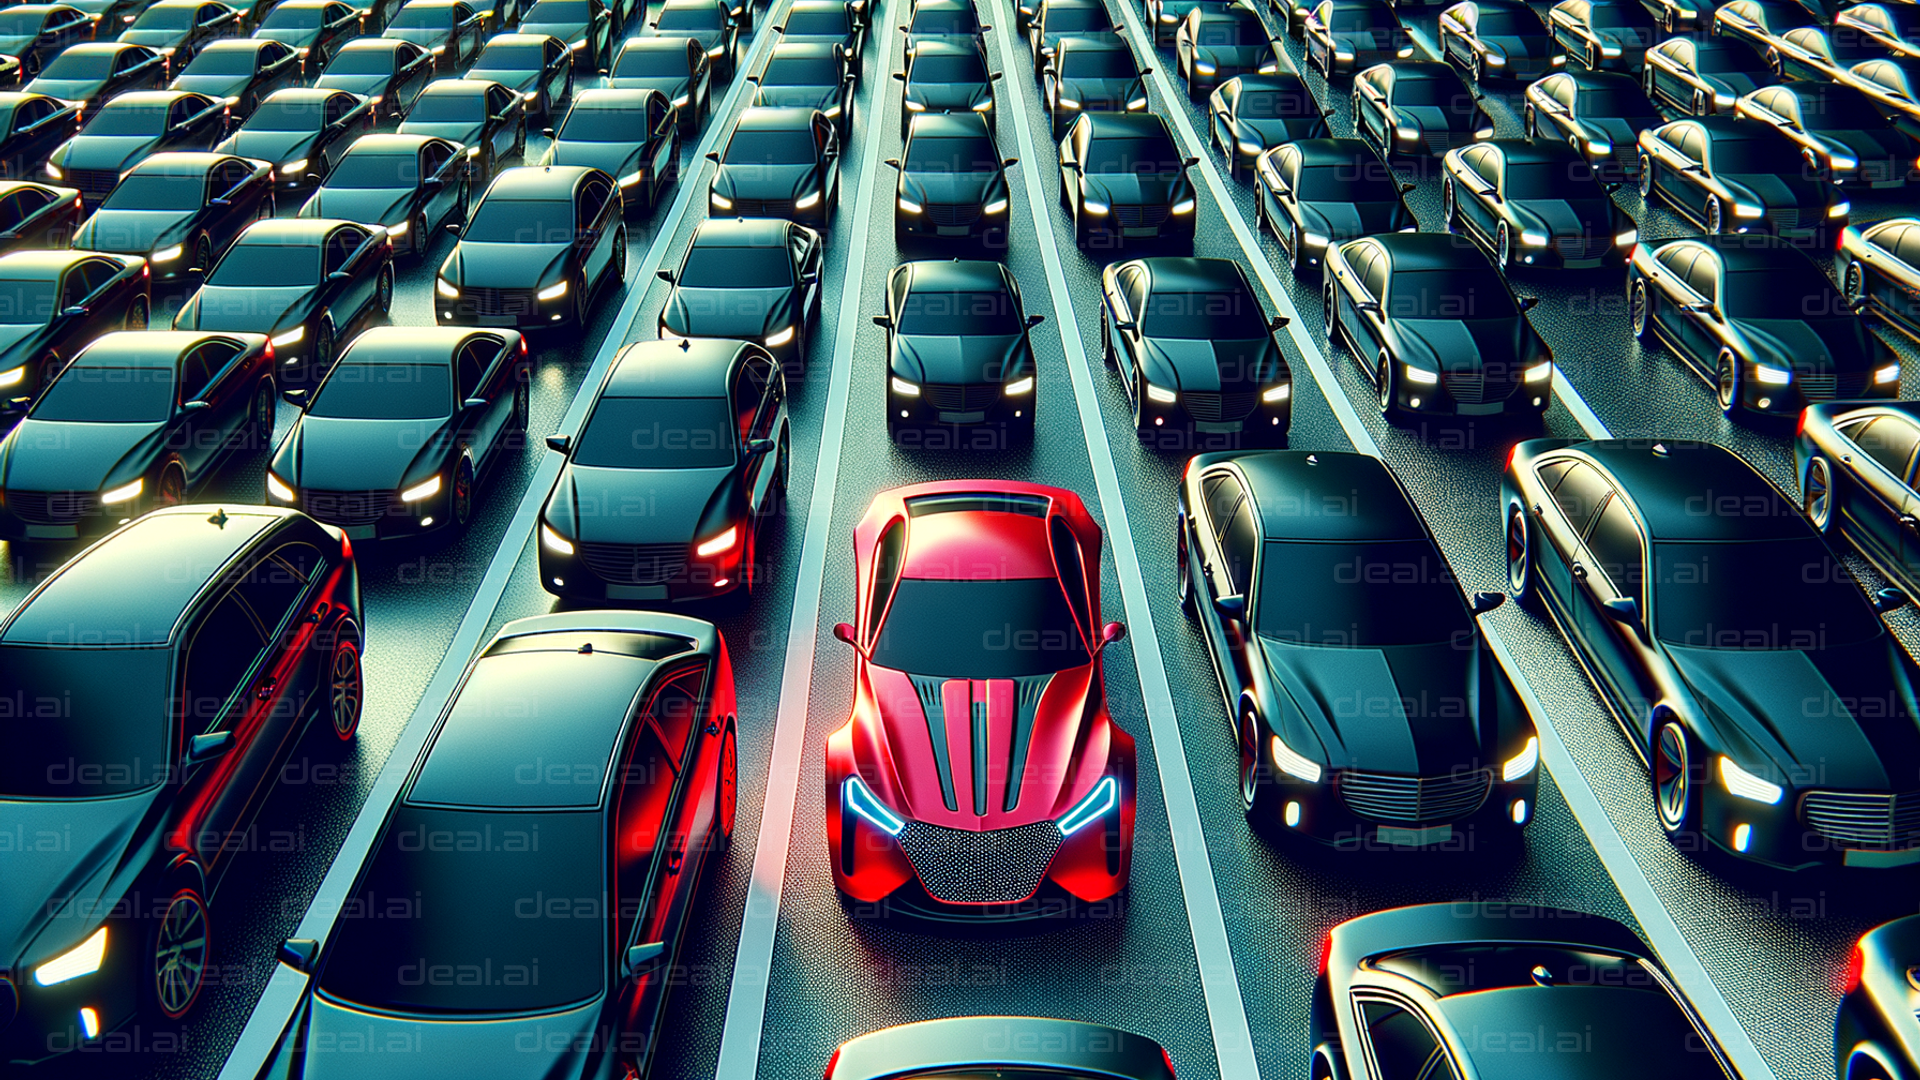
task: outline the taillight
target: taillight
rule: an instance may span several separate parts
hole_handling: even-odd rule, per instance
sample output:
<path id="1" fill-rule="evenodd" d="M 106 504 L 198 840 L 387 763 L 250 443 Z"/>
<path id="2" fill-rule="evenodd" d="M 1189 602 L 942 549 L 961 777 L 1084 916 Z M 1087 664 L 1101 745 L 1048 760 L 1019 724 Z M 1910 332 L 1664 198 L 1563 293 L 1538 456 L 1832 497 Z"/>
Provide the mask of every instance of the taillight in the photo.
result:
<path id="1" fill-rule="evenodd" d="M 1168 1078 L 1172 1078 L 1176 1076 L 1175 1070 L 1169 1053 L 1165 1047 L 1161 1047 L 1161 1054 Z"/>
<path id="2" fill-rule="evenodd" d="M 1796 439 L 1803 434 L 1806 426 L 1808 410 L 1804 408 L 1797 417 L 1795 432 Z"/>
<path id="3" fill-rule="evenodd" d="M 1328 973 L 1332 949 L 1331 935 L 1330 931 L 1323 939 L 1318 960 L 1317 973 L 1323 977 Z"/>
<path id="4" fill-rule="evenodd" d="M 832 1080 L 836 1065 L 841 1055 L 841 1047 L 836 1047 L 832 1053 L 825 1068 L 824 1075 L 825 1080 Z"/>
<path id="5" fill-rule="evenodd" d="M 1509 448 L 1502 470 L 1511 470 L 1518 451 L 1518 442 Z"/>
<path id="6" fill-rule="evenodd" d="M 1850 994 L 1859 987 L 1862 979 L 1865 961 L 1864 950 L 1860 942 L 1856 942 L 1850 954 L 1844 974 L 1841 990 L 1842 994 Z"/>

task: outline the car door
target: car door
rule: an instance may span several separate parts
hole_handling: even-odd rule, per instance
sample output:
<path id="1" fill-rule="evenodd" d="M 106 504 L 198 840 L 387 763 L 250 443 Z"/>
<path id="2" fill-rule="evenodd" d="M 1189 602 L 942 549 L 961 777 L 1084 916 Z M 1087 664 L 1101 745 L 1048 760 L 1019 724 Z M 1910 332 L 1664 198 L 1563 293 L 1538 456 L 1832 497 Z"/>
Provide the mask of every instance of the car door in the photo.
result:
<path id="1" fill-rule="evenodd" d="M 372 234 L 359 226 L 343 225 L 328 235 L 323 248 L 323 287 L 329 312 L 336 328 L 343 331 L 357 320 L 373 296 L 375 278 L 378 274 L 378 243 Z M 345 275 L 336 279 L 335 274 Z"/>
<path id="2" fill-rule="evenodd" d="M 1201 477 L 1202 504 L 1192 508 L 1196 518 L 1193 528 L 1199 572 L 1194 575 L 1196 609 L 1208 633 L 1202 635 L 1223 686 L 1237 688 L 1246 684 L 1245 642 L 1238 630 L 1238 623 L 1229 626 L 1216 603 L 1220 597 L 1235 594 L 1223 552 L 1227 536 L 1232 534 L 1235 517 L 1245 503 L 1245 487 L 1231 468 L 1217 467 Z"/>
<path id="3" fill-rule="evenodd" d="M 60 353 L 64 356 L 74 356 L 81 347 L 103 334 L 122 328 L 128 306 L 133 298 L 132 279 L 122 275 L 120 266 L 110 260 L 97 258 L 82 261 L 69 268 L 62 286 L 63 310 L 76 306 L 84 308 L 85 314 L 71 317 L 63 332 Z"/>
<path id="4" fill-rule="evenodd" d="M 1648 549 L 1628 502 L 1616 491 L 1603 505 L 1584 537 L 1585 557 L 1573 565 L 1574 618 L 1590 665 L 1622 716 L 1634 726 L 1642 746 L 1648 745 L 1652 701 L 1658 696 L 1642 659 L 1641 632 L 1649 609 L 1646 594 Z M 1632 600 L 1639 616 L 1630 620 L 1607 608 L 1609 601 Z M 1678 567 L 1663 567 L 1663 573 L 1674 573 Z"/>
<path id="5" fill-rule="evenodd" d="M 498 85 L 487 88 L 486 103 L 489 116 L 488 127 L 491 132 L 491 152 L 496 166 L 521 164 L 508 159 L 518 145 L 522 128 L 521 120 L 522 106 L 521 95 Z"/>
<path id="6" fill-rule="evenodd" d="M 461 346 L 455 361 L 458 398 L 466 412 L 463 423 L 468 425 L 468 436 L 477 468 L 488 461 L 501 444 L 514 404 L 513 387 L 505 382 L 503 371 L 507 350 L 492 336 L 481 335 L 471 338 Z M 465 403 L 476 400 L 484 403 L 470 408 Z"/>
<path id="7" fill-rule="evenodd" d="M 301 85 L 301 59 L 297 51 L 290 47 L 277 43 L 262 46 L 258 58 L 261 64 L 261 84 L 254 97 L 254 104 L 281 88 Z"/>
<path id="8" fill-rule="evenodd" d="M 1491 242 L 1498 220 L 1493 207 L 1493 193 L 1497 191 L 1501 160 L 1493 147 L 1475 146 L 1463 150 L 1460 161 L 1465 167 L 1458 182 L 1461 188 L 1456 199 L 1456 207 L 1461 220 L 1470 230 Z"/>
<path id="9" fill-rule="evenodd" d="M 576 242 L 584 268 L 584 278 L 589 288 L 598 283 L 602 274 L 611 266 L 617 230 L 610 227 L 616 204 L 612 187 L 596 177 L 591 177 L 581 183 L 575 195 L 576 219 L 579 224 Z"/>
<path id="10" fill-rule="evenodd" d="M 233 740 L 226 752 L 210 761 L 188 768 L 183 804 L 189 809 L 177 824 L 203 866 L 215 866 L 233 844 L 251 794 L 239 773 L 251 774 L 250 759 L 257 761 L 257 722 L 249 723 L 255 674 L 265 669 L 267 634 L 235 587 L 229 587 L 194 620 L 184 635 L 177 704 L 188 736 L 229 734 Z"/>
<path id="11" fill-rule="evenodd" d="M 1695 300 L 1686 275 L 1699 251 L 1691 245 L 1673 245 L 1660 249 L 1655 255 L 1657 270 L 1646 279 L 1649 324 L 1670 342 L 1677 341 L 1684 331 L 1685 314 L 1681 308 Z"/>
<path id="12" fill-rule="evenodd" d="M 4 154 L 0 154 L 0 176 L 7 178 L 23 178 L 34 174 L 36 165 L 44 163 L 54 147 L 72 134 L 71 126 L 58 123 L 55 119 L 63 110 L 53 99 L 31 97 L 23 99 L 14 110 L 5 142 Z"/>
<path id="13" fill-rule="evenodd" d="M 1546 595 L 1559 612 L 1563 626 L 1571 624 L 1575 601 L 1572 565 L 1582 560 L 1581 541 L 1586 531 L 1612 489 L 1600 472 L 1588 463 L 1568 458 L 1540 465 L 1536 475 L 1551 497 L 1529 508 L 1539 525 L 1540 545 L 1535 565 Z"/>
<path id="14" fill-rule="evenodd" d="M 651 154 L 646 158 L 649 178 L 657 194 L 674 174 L 678 151 L 677 120 L 663 95 L 648 97 L 648 117 Z"/>
<path id="15" fill-rule="evenodd" d="M 568 67 L 567 47 L 553 39 L 543 43 L 543 83 L 549 108 L 553 108 L 564 94 Z"/>
<path id="16" fill-rule="evenodd" d="M 1870 293 L 1882 311 L 1911 330 L 1920 328 L 1920 291 L 1911 284 L 1915 268 L 1920 268 L 1920 226 L 1893 226 L 1875 236 L 1873 243 L 1886 253 L 1881 258 L 1897 260 L 1898 266 L 1881 266 L 1878 273 L 1868 274 Z"/>
<path id="17" fill-rule="evenodd" d="M 1380 249 L 1371 245 L 1373 256 L 1359 276 L 1366 307 L 1356 305 L 1352 317 L 1356 336 L 1352 341 L 1363 362 L 1378 378 L 1377 363 L 1382 349 L 1387 343 L 1386 327 L 1388 306 L 1391 302 L 1391 285 L 1387 255 Z"/>
<path id="18" fill-rule="evenodd" d="M 1912 489 L 1915 448 L 1920 445 L 1920 427 L 1901 417 L 1883 414 L 1841 430 L 1859 450 L 1841 463 L 1858 479 L 1855 485 L 1839 485 L 1846 493 L 1839 506 L 1846 531 L 1882 565 L 1914 568 L 1920 564 L 1920 541 L 1916 541 L 1915 528 L 1901 519 L 1914 519 L 1916 501 Z"/>
<path id="19" fill-rule="evenodd" d="M 1703 129 L 1688 123 L 1677 131 L 1677 147 L 1680 153 L 1680 166 L 1665 189 L 1669 198 L 1696 221 L 1705 221 L 1705 205 L 1708 194 L 1704 181 L 1711 171 L 1711 143 Z M 1686 164 L 1696 165 L 1696 169 L 1686 170 Z"/>
<path id="20" fill-rule="evenodd" d="M 422 198 L 426 209 L 425 217 L 430 229 L 446 220 L 463 206 L 466 187 L 463 160 L 448 145 L 438 142 L 422 144 L 419 157 L 421 183 L 426 187 Z"/>
<path id="21" fill-rule="evenodd" d="M 1459 1074 L 1453 1065 L 1444 1044 L 1410 1002 L 1388 998 L 1383 995 L 1356 993 L 1353 1007 L 1363 1044 L 1363 1054 L 1372 1067 L 1373 1080 L 1458 1080 Z"/>
<path id="22" fill-rule="evenodd" d="M 56 246 L 47 235 L 48 228 L 58 219 L 57 215 L 43 212 L 53 203 L 52 198 L 38 188 L 22 187 L 0 201 L 0 243 L 4 243 L 7 249 L 27 248 L 35 245 Z"/>
<path id="23" fill-rule="evenodd" d="M 1690 55 L 1689 43 L 1681 38 L 1672 38 L 1649 50 L 1645 58 L 1645 69 L 1656 102 L 1669 105 L 1681 111 L 1686 111 L 1688 100 L 1687 93 L 1673 69 L 1677 65 L 1685 65 L 1684 57 Z"/>
<path id="24" fill-rule="evenodd" d="M 1719 287 L 1719 261 L 1711 249 L 1698 249 L 1685 274 L 1689 288 L 1696 298 L 1690 310 L 1684 309 L 1676 314 L 1677 350 L 1682 358 L 1710 377 L 1714 373 L 1724 325 L 1722 318 L 1718 313 Z"/>
<path id="25" fill-rule="evenodd" d="M 254 388 L 247 384 L 240 360 L 244 351 L 237 342 L 216 339 L 198 346 L 188 355 L 189 378 L 204 377 L 195 397 L 182 399 L 205 401 L 208 407 L 196 411 L 188 423 L 195 439 L 202 475 L 217 465 L 222 451 L 232 443 L 247 418 Z M 196 482 L 195 469 L 189 468 L 189 483 Z"/>
<path id="26" fill-rule="evenodd" d="M 678 839 L 679 763 L 666 746 L 662 732 L 643 706 L 633 724 L 634 733 L 617 774 L 619 786 L 613 821 L 615 942 L 612 970 L 623 973 L 627 948 L 662 942 L 672 952 L 667 917 L 680 874 L 667 872 Z M 621 977 L 614 1014 L 620 1027 L 619 1044 L 635 1053 L 650 1045 L 666 990 L 668 964 L 661 964 L 636 979 Z M 676 856 L 684 867 L 683 848 Z"/>
<path id="27" fill-rule="evenodd" d="M 1239 614 L 1218 610 L 1222 637 L 1243 685 L 1246 677 L 1244 656 L 1247 620 L 1246 612 L 1252 605 L 1251 586 L 1260 539 L 1260 527 L 1256 515 L 1257 511 L 1250 498 L 1240 498 L 1230 516 L 1215 522 L 1215 557 L 1210 586 L 1216 598 L 1235 596 L 1243 599 Z"/>
<path id="28" fill-rule="evenodd" d="M 739 445 L 743 488 L 746 492 L 750 514 L 756 521 L 775 472 L 775 454 L 747 455 L 746 448 L 751 440 L 770 436 L 764 435 L 763 411 L 768 405 L 768 385 L 771 375 L 771 365 L 755 356 L 750 355 L 740 363 L 728 392 L 735 417 Z"/>

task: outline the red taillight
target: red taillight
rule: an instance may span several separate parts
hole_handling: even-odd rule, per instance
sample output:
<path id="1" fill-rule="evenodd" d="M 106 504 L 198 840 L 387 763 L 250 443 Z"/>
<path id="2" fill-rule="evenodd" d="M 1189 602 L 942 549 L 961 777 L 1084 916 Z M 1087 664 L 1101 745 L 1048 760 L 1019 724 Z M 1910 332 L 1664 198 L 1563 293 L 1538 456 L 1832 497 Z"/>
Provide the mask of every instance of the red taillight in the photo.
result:
<path id="1" fill-rule="evenodd" d="M 275 349 L 270 339 L 265 345 L 264 354 L 265 359 L 270 364 L 275 360 Z"/>
<path id="2" fill-rule="evenodd" d="M 1323 938 L 1318 961 L 1317 973 L 1323 977 L 1328 973 L 1332 949 L 1331 933 Z"/>
<path id="3" fill-rule="evenodd" d="M 342 558 L 346 562 L 352 562 L 354 559 L 354 553 L 350 538 L 346 534 L 342 529 L 340 541 Z"/>
<path id="4" fill-rule="evenodd" d="M 1843 978 L 1841 989 L 1842 994 L 1849 994 L 1858 988 L 1862 979 L 1865 961 L 1864 950 L 1861 944 L 1857 941 L 1850 954 Z"/>
<path id="5" fill-rule="evenodd" d="M 1161 1053 L 1167 1076 L 1171 1078 L 1177 1076 L 1169 1053 L 1165 1047 L 1161 1047 Z"/>
<path id="6" fill-rule="evenodd" d="M 1808 410 L 1804 408 L 1797 417 L 1795 432 L 1796 439 L 1804 433 L 1807 421 Z"/>
<path id="7" fill-rule="evenodd" d="M 837 1046 L 831 1055 L 825 1068 L 824 1075 L 825 1080 L 832 1080 L 836 1065 L 841 1055 L 841 1048 Z M 523 340 L 523 350 L 524 348 L 524 338 Z"/>
<path id="8" fill-rule="evenodd" d="M 1510 447 L 1505 459 L 1503 470 L 1511 470 L 1518 451 L 1518 443 Z"/>

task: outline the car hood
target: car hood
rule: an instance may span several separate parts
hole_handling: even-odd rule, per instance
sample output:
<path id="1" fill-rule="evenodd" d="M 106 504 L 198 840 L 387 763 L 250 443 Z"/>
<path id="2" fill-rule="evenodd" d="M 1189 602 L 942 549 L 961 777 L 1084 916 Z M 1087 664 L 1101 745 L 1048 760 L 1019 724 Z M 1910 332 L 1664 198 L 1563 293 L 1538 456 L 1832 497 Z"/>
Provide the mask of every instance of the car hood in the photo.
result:
<path id="1" fill-rule="evenodd" d="M 282 450 L 275 454 L 275 468 L 287 470 L 283 475 L 302 489 L 329 491 L 367 491 L 400 487 L 414 461 L 429 448 L 436 447 L 451 421 L 438 419 L 416 420 L 376 420 L 331 418 L 302 415 Z"/>
<path id="2" fill-rule="evenodd" d="M 1834 318 L 1740 319 L 1737 323 L 1739 330 L 1760 351 L 1802 372 L 1859 371 L 1872 365 L 1876 357 L 1872 335 L 1856 317 L 1843 316 Z"/>
<path id="3" fill-rule="evenodd" d="M 1765 173 L 1741 173 L 1737 174 L 1720 174 L 1719 178 L 1735 189 L 1744 189 L 1756 197 L 1764 208 L 1822 207 L 1826 205 L 1825 182 L 1811 178 Z"/>
<path id="4" fill-rule="evenodd" d="M 901 194 L 924 204 L 972 204 L 985 202 L 990 189 L 995 188 L 999 173 L 987 173 L 903 172 L 899 185 Z"/>
<path id="5" fill-rule="evenodd" d="M 193 219 L 197 211 L 102 210 L 94 213 L 82 226 L 75 238 L 73 247 L 108 252 L 144 254 L 159 246 L 163 240 L 183 231 L 181 227 Z"/>
<path id="6" fill-rule="evenodd" d="M 1562 199 L 1515 200 L 1517 209 L 1544 225 L 1552 236 L 1578 235 L 1589 233 L 1595 236 L 1611 235 L 1613 231 L 1613 205 L 1609 199 L 1602 198 L 1571 200 Z"/>
<path id="7" fill-rule="evenodd" d="M 595 167 L 617 178 L 626 176 L 637 169 L 643 146 L 631 143 L 573 141 L 569 142 L 553 142 L 542 164 Z"/>
<path id="8" fill-rule="evenodd" d="M 152 153 L 161 141 L 161 136 L 99 136 L 80 134 L 55 151 L 52 160 L 64 169 L 81 169 L 119 172 Z"/>
<path id="9" fill-rule="evenodd" d="M 594 1032 L 601 1013 L 599 999 L 566 1012 L 490 1020 L 449 1020 L 444 1017 L 405 1017 L 362 1011 L 313 995 L 300 1021 L 306 1046 L 406 1047 L 414 1053 L 389 1055 L 309 1053 L 296 1057 L 300 1063 L 290 1075 L 306 1080 L 577 1080 L 596 1057 L 589 1051 L 599 1043 Z"/>
<path id="10" fill-rule="evenodd" d="M 549 271 L 562 262 L 571 248 L 571 244 L 529 244 L 489 243 L 461 240 L 448 258 L 443 273 L 460 287 L 536 288 L 550 279 Z"/>
<path id="11" fill-rule="evenodd" d="M 1117 173 L 1090 173 L 1083 176 L 1083 185 L 1088 196 L 1111 205 L 1130 206 L 1164 206 L 1172 201 L 1176 189 L 1186 187 L 1184 178 L 1143 177 L 1137 174 Z"/>
<path id="12" fill-rule="evenodd" d="M 301 216 L 333 218 L 369 224 L 396 225 L 404 218 L 411 201 L 411 192 L 388 189 L 357 189 L 336 188 L 317 191 L 302 209 Z"/>
<path id="13" fill-rule="evenodd" d="M 399 134 L 429 136 L 441 138 L 463 146 L 471 145 L 477 142 L 484 127 L 484 121 L 458 122 L 433 122 L 408 120 L 402 122 L 397 129 Z"/>
<path id="14" fill-rule="evenodd" d="M 1702 80 L 1720 92 L 1729 93 L 1737 97 L 1743 95 L 1768 84 L 1755 75 L 1742 72 L 1725 72 L 1702 75 Z"/>
<path id="15" fill-rule="evenodd" d="M 1021 335 L 936 336 L 895 334 L 890 372 L 915 383 L 972 385 L 977 384 L 996 384 L 1002 381 L 1019 358 L 1023 339 Z"/>
<path id="16" fill-rule="evenodd" d="M 0 324 L 0 371 L 9 370 L 21 363 L 38 358 L 40 344 L 51 328 L 46 324 Z"/>
<path id="17" fill-rule="evenodd" d="M 281 328 L 289 313 L 298 308 L 304 308 L 316 292 L 313 286 L 240 288 L 236 287 L 203 285 L 192 300 L 192 320 L 188 328 L 217 331 L 271 333 Z"/>
<path id="18" fill-rule="evenodd" d="M 1322 232 L 1334 241 L 1342 241 L 1381 232 L 1393 231 L 1415 222 L 1398 201 L 1371 201 L 1360 203 L 1305 202 L 1299 204 L 1304 218 L 1310 223 L 1318 223 Z"/>
<path id="19" fill-rule="evenodd" d="M 1664 121 L 1656 117 L 1636 118 L 1602 117 L 1576 117 L 1578 124 L 1591 135 L 1596 134 L 1603 137 L 1616 148 L 1633 146 L 1637 141 L 1639 131 L 1645 128 L 1657 126 Z"/>
<path id="20" fill-rule="evenodd" d="M 1705 649 L 1662 644 L 1698 700 L 1711 703 L 1711 718 L 1734 726 L 1740 736 L 1781 765 L 1817 771 L 1817 786 L 1821 788 L 1907 790 L 1920 769 L 1920 716 L 1906 664 L 1891 636 L 1883 634 L 1862 643 L 1818 650 Z"/>
<path id="21" fill-rule="evenodd" d="M 989 83 L 944 83 L 910 82 L 905 91 L 906 99 L 921 102 L 931 111 L 969 109 L 976 103 L 986 100 L 990 97 Z"/>
<path id="22" fill-rule="evenodd" d="M 1081 102 L 1085 111 L 1102 111 L 1096 106 L 1113 106 L 1109 111 L 1119 111 L 1123 109 L 1129 96 L 1140 82 L 1137 77 L 1096 78 L 1062 79 L 1059 85 L 1060 96 Z"/>
<path id="23" fill-rule="evenodd" d="M 51 79 L 42 77 L 34 79 L 22 89 L 26 92 L 45 94 L 66 101 L 90 100 L 98 95 L 106 83 L 104 79 Z"/>
<path id="24" fill-rule="evenodd" d="M 0 963 L 17 966 L 49 923 L 61 924 L 61 942 L 47 942 L 48 953 L 81 942 L 113 905 L 105 894 L 117 868 L 141 855 L 127 849 L 155 800 L 151 791 L 110 798 L 80 800 L 0 801 L 0 833 L 22 838 L 26 844 L 57 837 L 60 855 L 34 854 L 31 847 L 8 856 L 7 888 L 0 891 Z M 59 914 L 58 900 L 68 903 L 71 915 Z M 149 839 L 157 844 L 158 830 Z"/>
<path id="25" fill-rule="evenodd" d="M 1238 137 L 1265 147 L 1275 146 L 1288 141 L 1325 136 L 1327 129 L 1324 118 L 1311 116 L 1303 117 L 1248 119 L 1236 120 L 1236 133 Z"/>
<path id="26" fill-rule="evenodd" d="M 1256 339 L 1197 339 L 1143 338 L 1143 367 L 1149 380 L 1181 391 L 1207 392 L 1255 389 L 1275 382 L 1280 376 L 1280 359 L 1277 346 L 1270 336 Z"/>
<path id="27" fill-rule="evenodd" d="M 1522 316 L 1484 319 L 1418 319 L 1396 318 L 1393 323 L 1404 342 L 1411 347 L 1407 352 L 1424 354 L 1426 359 L 1451 373 L 1469 373 L 1500 365 L 1510 368 L 1527 359 L 1530 333 Z M 1517 380 L 1519 374 L 1514 371 L 1510 377 Z"/>
<path id="28" fill-rule="evenodd" d="M 1330 765 L 1372 772 L 1430 775 L 1483 766 L 1493 747 L 1492 694 L 1482 694 L 1484 654 L 1478 644 L 1466 649 L 1447 642 L 1376 648 L 1312 646 L 1263 637 L 1259 639 L 1268 674 L 1324 746 Z M 1356 689 L 1364 688 L 1366 707 L 1356 708 Z"/>
<path id="29" fill-rule="evenodd" d="M 25 34 L 23 35 L 10 35 L 0 36 L 0 55 L 4 55 L 18 57 L 25 50 L 37 42 L 39 34 Z"/>
<path id="30" fill-rule="evenodd" d="M 839 86 L 787 85 L 761 85 L 757 92 L 756 103 L 761 106 L 810 108 L 824 111 L 838 102 Z"/>
<path id="31" fill-rule="evenodd" d="M 734 471 L 729 467 L 663 470 L 592 467 L 569 463 L 549 500 L 548 517 L 571 521 L 575 541 L 632 544 L 691 543 L 709 505 L 729 485 Z"/>
<path id="32" fill-rule="evenodd" d="M 253 79 L 251 75 L 210 75 L 183 75 L 175 79 L 169 86 L 173 89 L 196 92 L 218 99 L 239 95 Z"/>
<path id="33" fill-rule="evenodd" d="M 1194 56 L 1198 61 L 1214 63 L 1219 66 L 1256 67 L 1273 56 L 1269 43 L 1235 45 L 1200 45 L 1194 47 Z"/>
<path id="34" fill-rule="evenodd" d="M 278 163 L 303 157 L 310 158 L 319 134 L 310 132 L 254 131 L 241 130 L 219 143 L 220 152 Z"/>
<path id="35" fill-rule="evenodd" d="M 15 490 L 44 491 L 96 491 L 106 484 L 121 462 L 129 458 L 143 459 L 157 452 L 164 424 L 59 422 L 25 419 L 15 428 L 0 478 L 0 487 Z M 39 451 L 36 447 L 59 448 Z"/>
<path id="36" fill-rule="evenodd" d="M 1820 142 L 1852 154 L 1864 162 L 1887 157 L 1894 158 L 1898 169 L 1904 170 L 1909 156 L 1910 142 L 1894 128 L 1851 130 L 1822 130 L 1813 135 Z"/>
<path id="37" fill-rule="evenodd" d="M 670 331 L 685 336 L 755 339 L 763 338 L 776 328 L 795 322 L 794 289 L 787 287 L 766 289 L 682 287 L 675 289 L 662 314 L 663 322 Z"/>
<path id="38" fill-rule="evenodd" d="M 723 164 L 717 167 L 712 184 L 713 190 L 727 197 L 772 200 L 795 199 L 812 179 L 814 165 L 784 165 Z"/>

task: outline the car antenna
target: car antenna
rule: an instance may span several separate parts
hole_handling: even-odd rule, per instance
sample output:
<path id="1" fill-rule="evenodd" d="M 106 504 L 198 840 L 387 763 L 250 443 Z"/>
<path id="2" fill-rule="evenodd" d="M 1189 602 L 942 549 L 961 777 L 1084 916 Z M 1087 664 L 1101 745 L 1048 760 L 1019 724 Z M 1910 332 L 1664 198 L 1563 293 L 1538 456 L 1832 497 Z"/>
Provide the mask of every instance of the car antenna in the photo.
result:
<path id="1" fill-rule="evenodd" d="M 588 641 L 581 644 L 577 651 L 580 654 L 592 654 L 594 650 L 592 642 Z"/>
<path id="2" fill-rule="evenodd" d="M 1652 448 L 1653 455 L 1657 457 L 1663 457 L 1668 456 L 1669 451 L 1664 443 L 1655 443 Z"/>
<path id="3" fill-rule="evenodd" d="M 206 519 L 209 523 L 213 524 L 217 527 L 223 529 L 228 520 L 228 518 L 223 509 L 218 509 L 215 514 Z"/>
<path id="4" fill-rule="evenodd" d="M 1306 459 L 1309 464 L 1316 465 L 1319 463 L 1317 454 L 1310 453 Z"/>
<path id="5" fill-rule="evenodd" d="M 686 338 L 681 338 L 679 346 L 684 353 L 690 350 L 690 341 Z"/>

